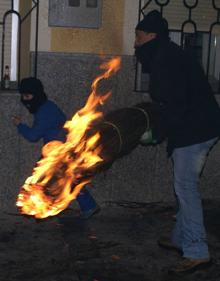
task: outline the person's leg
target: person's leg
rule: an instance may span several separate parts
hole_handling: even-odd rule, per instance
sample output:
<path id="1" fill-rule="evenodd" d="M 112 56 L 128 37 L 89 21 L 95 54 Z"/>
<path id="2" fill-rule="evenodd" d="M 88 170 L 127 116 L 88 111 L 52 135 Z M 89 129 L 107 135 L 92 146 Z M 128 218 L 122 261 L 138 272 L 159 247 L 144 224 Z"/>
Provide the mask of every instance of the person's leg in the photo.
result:
<path id="1" fill-rule="evenodd" d="M 85 186 L 80 192 L 77 197 L 76 199 L 79 205 L 82 212 L 87 211 L 96 207 L 96 203 L 94 199 L 87 189 L 86 188 Z"/>
<path id="2" fill-rule="evenodd" d="M 200 195 L 198 188 L 199 177 L 205 162 L 208 153 L 210 149 L 216 141 L 216 138 L 207 142 L 186 147 L 175 149 L 172 156 L 174 167 L 174 186 L 176 194 L 178 198 L 179 206 L 176 223 L 172 236 L 172 242 L 183 250 L 183 256 L 192 259 L 209 259 L 209 253 L 206 238 L 206 233 L 203 221 L 203 213 Z"/>
<path id="3" fill-rule="evenodd" d="M 80 209 L 82 217 L 83 218 L 88 218 L 90 217 L 100 209 L 96 202 L 88 190 L 87 190 L 85 186 L 80 192 L 77 197 L 76 200 L 78 202 Z"/>

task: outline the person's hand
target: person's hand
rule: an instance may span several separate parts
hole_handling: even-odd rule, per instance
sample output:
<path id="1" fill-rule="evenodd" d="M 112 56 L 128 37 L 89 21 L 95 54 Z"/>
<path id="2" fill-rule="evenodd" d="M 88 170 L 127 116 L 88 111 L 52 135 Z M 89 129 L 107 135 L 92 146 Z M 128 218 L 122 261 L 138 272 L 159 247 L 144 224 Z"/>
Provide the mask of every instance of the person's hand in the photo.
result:
<path id="1" fill-rule="evenodd" d="M 13 124 L 16 126 L 18 126 L 21 122 L 21 118 L 18 116 L 13 116 L 12 119 Z"/>

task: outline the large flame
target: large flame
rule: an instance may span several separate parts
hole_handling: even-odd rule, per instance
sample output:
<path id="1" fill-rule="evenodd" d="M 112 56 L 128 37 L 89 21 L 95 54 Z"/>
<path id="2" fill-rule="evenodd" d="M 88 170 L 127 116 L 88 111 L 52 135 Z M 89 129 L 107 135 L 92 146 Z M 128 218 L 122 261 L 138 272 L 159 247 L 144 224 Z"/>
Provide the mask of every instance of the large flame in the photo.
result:
<path id="1" fill-rule="evenodd" d="M 68 131 L 66 142 L 53 141 L 45 145 L 42 150 L 42 158 L 35 167 L 31 176 L 27 178 L 17 198 L 17 205 L 21 213 L 39 218 L 45 218 L 49 216 L 53 216 L 59 213 L 67 207 L 71 201 L 75 199 L 77 195 L 85 184 L 91 181 L 91 175 L 90 170 L 103 161 L 100 155 L 102 149 L 101 145 L 96 145 L 100 137 L 99 133 L 87 134 L 93 123 L 97 120 L 102 117 L 103 113 L 98 111 L 97 107 L 105 102 L 110 95 L 111 91 L 103 95 L 97 95 L 97 87 L 100 80 L 108 78 L 120 68 L 120 58 L 116 57 L 104 63 L 99 67 L 106 71 L 97 77 L 92 83 L 91 92 L 85 106 L 76 113 L 71 120 L 67 121 L 64 126 Z"/>

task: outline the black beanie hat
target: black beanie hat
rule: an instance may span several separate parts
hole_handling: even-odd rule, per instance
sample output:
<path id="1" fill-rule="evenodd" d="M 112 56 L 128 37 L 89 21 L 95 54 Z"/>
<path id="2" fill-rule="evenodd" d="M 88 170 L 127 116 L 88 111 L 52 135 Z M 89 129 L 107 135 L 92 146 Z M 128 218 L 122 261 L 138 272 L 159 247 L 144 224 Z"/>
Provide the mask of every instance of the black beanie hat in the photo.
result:
<path id="1" fill-rule="evenodd" d="M 168 37 L 169 32 L 168 29 L 168 24 L 167 20 L 162 17 L 160 13 L 156 10 L 153 10 L 143 17 L 145 18 L 139 22 L 136 27 L 136 30 L 140 30 L 146 32 L 151 32 L 159 34 L 157 35 L 159 36 Z"/>
<path id="2" fill-rule="evenodd" d="M 30 77 L 22 79 L 20 84 L 19 91 L 20 94 L 25 93 L 29 93 L 33 95 L 38 95 L 36 94 L 42 93 L 44 92 L 44 88 L 42 82 L 38 79 L 34 77 Z"/>

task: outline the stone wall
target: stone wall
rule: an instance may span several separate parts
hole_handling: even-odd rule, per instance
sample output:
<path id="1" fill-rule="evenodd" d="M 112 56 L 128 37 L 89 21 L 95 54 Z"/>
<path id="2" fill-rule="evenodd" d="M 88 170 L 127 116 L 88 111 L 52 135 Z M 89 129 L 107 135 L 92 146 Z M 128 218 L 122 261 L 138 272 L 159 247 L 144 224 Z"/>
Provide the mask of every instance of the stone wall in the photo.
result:
<path id="1" fill-rule="evenodd" d="M 169 201 L 174 200 L 172 185 L 172 167 L 171 162 L 166 155 L 166 143 L 155 147 L 145 147 L 139 146 L 130 154 L 116 161 L 109 170 L 96 176 L 90 185 L 90 189 L 100 204 L 109 201 L 127 201 L 146 202 Z M 15 201 L 21 185 L 27 176 L 31 174 L 32 169 L 40 154 L 41 143 L 29 143 L 17 135 L 16 128 L 12 125 L 11 118 L 12 114 L 18 114 L 22 116 L 24 121 L 31 123 L 31 117 L 19 103 L 19 93 L 0 93 L 0 127 L 1 131 L 0 138 L 0 176 L 1 180 L 0 193 L 0 205 L 3 210 L 12 210 L 15 205 Z M 94 55 L 87 55 L 48 53 L 39 53 L 38 58 L 38 76 L 45 85 L 45 89 L 50 99 L 54 100 L 64 111 L 69 118 L 84 105 L 90 92 L 90 87 L 93 80 L 100 72 L 99 67 L 101 61 L 99 57 Z M 139 102 L 147 100 L 147 96 L 142 94 L 133 92 L 134 82 L 134 65 L 133 58 L 125 55 L 122 59 L 122 66 L 120 71 L 106 84 L 102 85 L 103 88 L 112 88 L 112 95 L 102 110 L 106 112 L 120 108 L 133 105 Z M 210 154 L 201 181 L 202 196 L 205 198 L 220 198 L 220 144 L 219 142 Z"/>
<path id="2" fill-rule="evenodd" d="M 0 92 L 0 128 L 1 132 L 0 137 L 0 205 L 1 209 L 11 210 L 15 210 L 15 205 L 16 197 L 22 184 L 27 176 L 31 173 L 33 166 L 39 156 L 40 150 L 40 144 L 31 144 L 26 141 L 17 134 L 17 129 L 13 124 L 11 119 L 13 115 L 22 116 L 23 120 L 31 124 L 31 117 L 27 113 L 25 109 L 20 105 L 19 98 L 19 94 L 15 92 Z"/>

